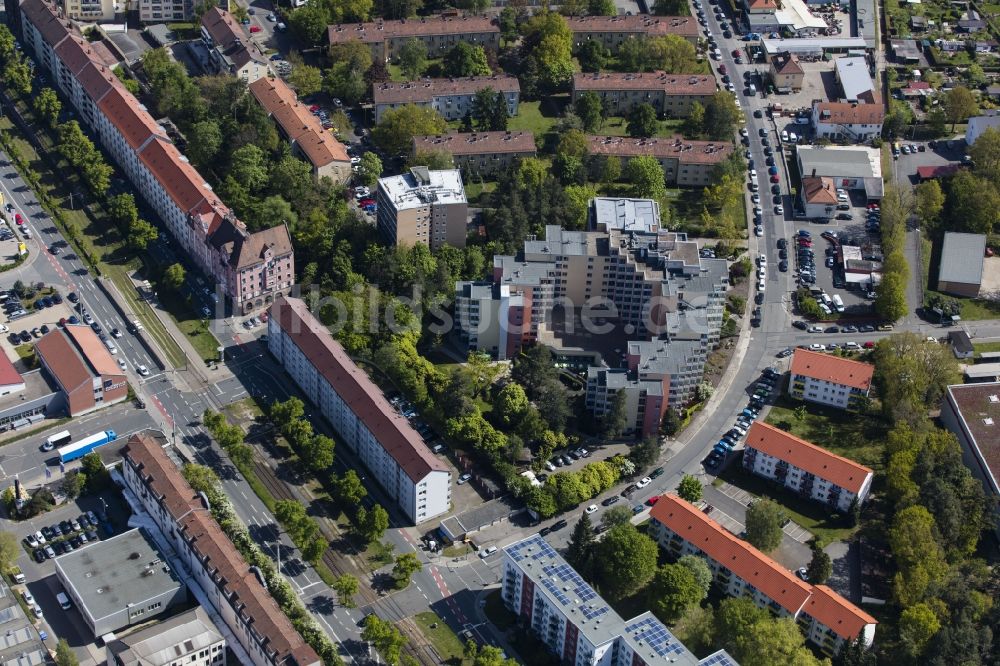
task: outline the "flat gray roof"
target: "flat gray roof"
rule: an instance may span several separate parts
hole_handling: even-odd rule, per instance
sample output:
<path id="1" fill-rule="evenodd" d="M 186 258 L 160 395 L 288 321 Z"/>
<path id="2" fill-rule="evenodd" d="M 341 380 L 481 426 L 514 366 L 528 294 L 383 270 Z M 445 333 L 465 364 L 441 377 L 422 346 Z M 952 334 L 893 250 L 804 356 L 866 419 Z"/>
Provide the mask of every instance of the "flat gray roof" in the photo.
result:
<path id="1" fill-rule="evenodd" d="M 141 605 L 146 601 L 182 587 L 181 583 L 152 542 L 141 529 L 137 528 L 103 541 L 87 545 L 81 549 L 56 558 L 56 569 L 63 584 L 73 589 L 75 596 L 82 604 L 81 612 L 85 613 L 95 622 L 121 611 L 131 604 Z"/>
<path id="2" fill-rule="evenodd" d="M 878 150 L 859 146 L 820 147 L 814 146 L 799 146 L 797 152 L 802 176 L 812 176 L 814 168 L 817 176 L 825 176 L 851 178 L 881 178 L 881 158 Z"/>
<path id="3" fill-rule="evenodd" d="M 651 233 L 660 230 L 660 214 L 659 205 L 656 201 L 649 199 L 615 198 L 598 197 L 592 200 L 593 226 L 597 228 L 603 227 L 607 230 L 616 229 L 624 231 L 637 231 Z"/>
<path id="4" fill-rule="evenodd" d="M 109 650 L 126 666 L 134 665 L 149 666 L 166 666 L 182 657 L 208 648 L 223 641 L 223 637 L 206 612 L 200 606 L 191 610 L 122 637 L 108 643 Z"/>
<path id="5" fill-rule="evenodd" d="M 762 42 L 767 53 L 772 54 L 787 51 L 794 53 L 805 53 L 832 50 L 865 49 L 867 44 L 865 39 L 857 38 L 834 38 L 804 38 L 782 39 L 763 39 Z"/>
<path id="6" fill-rule="evenodd" d="M 843 92 L 843 99 L 849 101 L 856 101 L 865 93 L 874 92 L 874 83 L 868 69 L 867 59 L 863 57 L 843 57 L 835 59 L 836 68 Z"/>
<path id="7" fill-rule="evenodd" d="M 985 235 L 953 232 L 947 232 L 944 237 L 940 263 L 938 279 L 942 281 L 977 285 L 981 283 L 983 271 L 986 239 Z"/>

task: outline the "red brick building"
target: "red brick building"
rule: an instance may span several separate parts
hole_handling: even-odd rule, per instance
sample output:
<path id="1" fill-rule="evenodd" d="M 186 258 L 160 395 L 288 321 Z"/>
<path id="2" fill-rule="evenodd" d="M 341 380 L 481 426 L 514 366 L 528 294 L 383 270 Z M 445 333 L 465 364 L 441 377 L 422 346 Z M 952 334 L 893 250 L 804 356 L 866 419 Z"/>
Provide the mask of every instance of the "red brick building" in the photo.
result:
<path id="1" fill-rule="evenodd" d="M 127 398 L 128 387 L 125 372 L 118 365 L 97 335 L 86 325 L 68 325 L 64 328 L 57 328 L 39 339 L 35 346 L 35 350 L 43 367 L 54 380 L 64 394 L 69 415 L 78 416 L 107 405 L 123 401 Z"/>

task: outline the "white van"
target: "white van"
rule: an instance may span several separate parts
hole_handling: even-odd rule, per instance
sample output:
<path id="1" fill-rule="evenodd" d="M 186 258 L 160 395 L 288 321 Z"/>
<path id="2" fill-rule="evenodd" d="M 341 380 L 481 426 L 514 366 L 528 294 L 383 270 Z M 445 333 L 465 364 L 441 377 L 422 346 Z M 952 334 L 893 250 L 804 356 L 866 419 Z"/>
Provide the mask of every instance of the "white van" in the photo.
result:
<path id="1" fill-rule="evenodd" d="M 718 48 L 714 48 L 712 51 L 712 58 L 717 60 L 721 59 L 721 50 Z"/>
<path id="2" fill-rule="evenodd" d="M 105 346 L 111 354 L 117 354 L 118 350 L 116 346 L 111 338 L 105 338 L 103 341 Z"/>
<path id="3" fill-rule="evenodd" d="M 835 294 L 832 298 L 833 303 L 834 307 L 838 313 L 842 313 L 846 310 L 842 299 L 839 294 Z"/>
<path id="4" fill-rule="evenodd" d="M 67 596 L 64 592 L 59 592 L 56 596 L 58 602 L 63 610 L 68 610 L 72 608 L 72 604 Z"/>
<path id="5" fill-rule="evenodd" d="M 751 96 L 755 96 L 757 93 L 757 89 L 755 85 L 756 84 L 751 83 L 748 87 L 749 93 Z"/>

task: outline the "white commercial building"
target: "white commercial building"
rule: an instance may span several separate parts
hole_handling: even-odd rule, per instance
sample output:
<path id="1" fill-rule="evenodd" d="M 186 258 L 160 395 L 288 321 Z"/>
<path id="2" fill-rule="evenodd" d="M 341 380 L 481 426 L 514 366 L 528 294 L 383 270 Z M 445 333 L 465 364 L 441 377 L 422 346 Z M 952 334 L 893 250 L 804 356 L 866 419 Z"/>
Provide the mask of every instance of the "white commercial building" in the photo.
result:
<path id="1" fill-rule="evenodd" d="M 505 604 L 562 662 L 579 666 L 652 666 L 672 664 L 678 666 L 736 666 L 736 661 L 722 650 L 699 661 L 667 628 L 648 611 L 630 620 L 622 619 L 541 536 L 537 534 L 503 548 L 502 596 Z"/>
<path id="2" fill-rule="evenodd" d="M 868 646 L 873 643 L 877 621 L 869 614 L 824 585 L 813 585 L 801 580 L 780 564 L 722 527 L 702 511 L 672 493 L 662 495 L 651 510 L 649 534 L 673 559 L 688 555 L 704 558 L 712 571 L 716 585 L 729 596 L 749 598 L 757 605 L 777 615 L 794 619 L 809 641 L 829 655 L 835 655 L 844 644 L 860 637 Z"/>
<path id="3" fill-rule="evenodd" d="M 407 173 L 379 179 L 376 197 L 378 228 L 385 238 L 394 245 L 427 245 L 434 251 L 445 244 L 463 248 L 466 242 L 468 221 L 468 205 L 461 174 L 458 169 L 444 170 L 431 170 L 424 166 L 415 166 Z"/>
<path id="4" fill-rule="evenodd" d="M 792 397 L 798 399 L 844 409 L 857 410 L 868 396 L 870 391 L 874 369 L 872 365 L 828 354 L 801 349 L 795 349 L 791 363 L 788 393 Z"/>
<path id="5" fill-rule="evenodd" d="M 869 70 L 867 58 L 862 56 L 837 58 L 835 62 L 836 79 L 840 84 L 842 91 L 841 101 L 849 103 L 876 103 L 880 99 Z"/>
<path id="6" fill-rule="evenodd" d="M 869 199 L 881 199 L 884 194 L 881 166 L 881 155 L 879 150 L 862 146 L 797 146 L 796 153 L 800 177 L 805 178 L 828 177 L 832 179 L 836 188 L 862 190 Z M 878 108 L 878 105 L 854 105 L 860 108 Z"/>
<path id="7" fill-rule="evenodd" d="M 110 666 L 221 666 L 226 665 L 226 641 L 205 611 L 198 606 L 191 610 L 134 632 L 106 642 L 106 663 Z"/>
<path id="8" fill-rule="evenodd" d="M 787 489 L 809 499 L 824 503 L 840 513 L 847 513 L 855 502 L 859 505 L 864 502 L 870 492 L 873 476 L 872 469 L 835 454 L 766 423 L 754 422 L 746 436 L 743 465 L 748 471 L 783 485 Z"/>
<path id="9" fill-rule="evenodd" d="M 416 525 L 449 511 L 451 506 L 451 475 L 446 465 L 433 455 L 409 422 L 388 403 L 381 391 L 351 359 L 330 333 L 308 310 L 303 300 L 281 297 L 271 307 L 268 325 L 268 348 L 306 396 L 332 425 L 348 447 L 357 455 L 403 512 Z"/>

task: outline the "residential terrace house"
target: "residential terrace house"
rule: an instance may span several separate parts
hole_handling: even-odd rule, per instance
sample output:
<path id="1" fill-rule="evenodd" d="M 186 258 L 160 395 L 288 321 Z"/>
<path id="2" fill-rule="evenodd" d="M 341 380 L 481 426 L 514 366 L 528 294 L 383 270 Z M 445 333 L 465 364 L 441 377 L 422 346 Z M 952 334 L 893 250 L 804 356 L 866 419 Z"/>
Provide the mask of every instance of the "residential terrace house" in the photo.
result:
<path id="1" fill-rule="evenodd" d="M 522 131 L 496 131 L 492 132 L 454 133 L 435 136 L 414 136 L 412 154 L 440 151 L 452 156 L 455 165 L 467 179 L 471 177 L 482 178 L 492 178 L 505 171 L 520 158 L 536 156 L 535 136 L 531 133 Z"/>
<path id="2" fill-rule="evenodd" d="M 616 53 L 623 42 L 630 37 L 654 37 L 672 34 L 682 37 L 697 46 L 700 29 L 694 17 L 686 16 L 654 16 L 642 14 L 637 15 L 568 17 L 566 20 L 573 35 L 575 46 L 591 40 L 600 41 L 611 53 Z"/>
<path id="3" fill-rule="evenodd" d="M 462 120 L 473 111 L 473 103 L 478 92 L 488 88 L 503 95 L 507 102 L 508 116 L 517 116 L 520 94 L 519 82 L 516 77 L 502 75 L 442 79 L 426 79 L 408 82 L 385 82 L 373 84 L 373 98 L 376 122 L 380 122 L 387 110 L 410 104 L 432 108 L 449 121 Z"/>
<path id="4" fill-rule="evenodd" d="M 734 143 L 723 141 L 708 141 L 688 140 L 678 136 L 670 138 L 644 138 L 588 136 L 589 154 L 619 157 L 624 164 L 631 158 L 641 156 L 652 156 L 659 162 L 664 171 L 666 184 L 672 186 L 704 187 L 712 184 L 715 168 L 731 156 L 734 150 Z"/>
<path id="5" fill-rule="evenodd" d="M 874 370 L 872 365 L 819 352 L 815 352 L 800 348 L 795 350 L 792 359 L 788 392 L 791 397 L 798 399 L 844 409 L 858 409 L 869 394 Z"/>
<path id="6" fill-rule="evenodd" d="M 251 83 L 261 78 L 272 74 L 269 61 L 260 48 L 236 21 L 230 13 L 218 7 L 212 7 L 201 18 L 201 36 L 209 57 L 208 67 L 215 74 L 225 73 L 236 77 L 247 83 Z"/>
<path id="7" fill-rule="evenodd" d="M 626 116 L 637 106 L 644 103 L 651 105 L 659 115 L 669 118 L 680 118 L 689 115 L 693 103 L 697 102 L 703 106 L 707 105 L 717 89 L 715 78 L 711 75 L 693 74 L 667 74 L 662 72 L 630 73 L 605 72 L 601 73 L 579 73 L 574 75 L 572 97 L 574 103 L 584 92 L 595 92 L 601 99 L 609 116 Z"/>
<path id="8" fill-rule="evenodd" d="M 386 20 L 356 24 L 330 25 L 327 32 L 329 45 L 355 41 L 359 41 L 370 46 L 374 60 L 386 62 L 397 57 L 402 45 L 411 39 L 417 39 L 423 42 L 431 58 L 441 57 L 460 42 L 481 46 L 489 50 L 498 51 L 500 41 L 500 30 L 495 20 L 487 16 L 433 16 L 410 19 Z"/>

